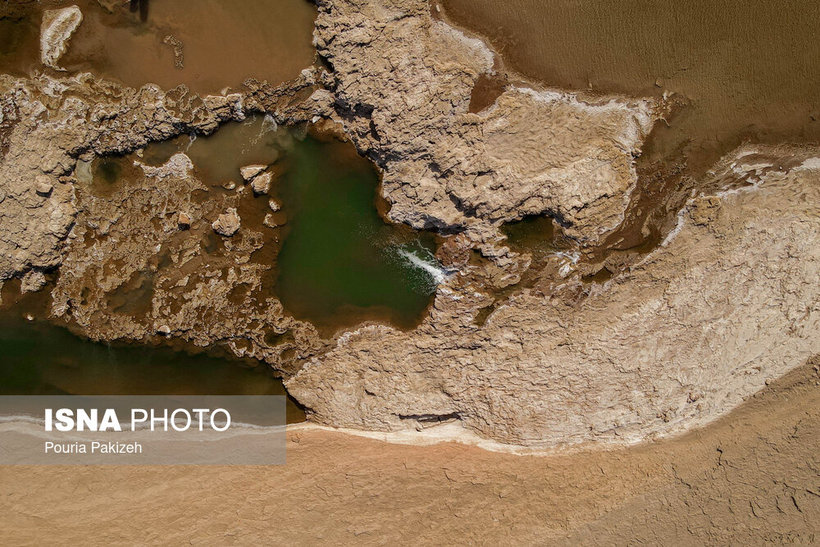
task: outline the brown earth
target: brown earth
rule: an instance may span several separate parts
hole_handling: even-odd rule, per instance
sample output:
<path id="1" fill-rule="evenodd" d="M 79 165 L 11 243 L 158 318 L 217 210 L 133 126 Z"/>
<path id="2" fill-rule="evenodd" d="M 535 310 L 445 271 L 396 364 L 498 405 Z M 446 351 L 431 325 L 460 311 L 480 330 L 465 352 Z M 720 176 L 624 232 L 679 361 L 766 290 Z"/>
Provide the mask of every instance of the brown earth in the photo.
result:
<path id="1" fill-rule="evenodd" d="M 379 431 L 413 430 L 448 420 L 488 439 L 538 448 L 588 442 L 628 444 L 706 424 L 819 351 L 817 287 L 820 154 L 816 148 L 744 146 L 725 156 L 706 175 L 672 189 L 681 205 L 663 210 L 669 237 L 639 223 L 634 230 L 658 240 L 655 248 L 589 260 L 592 242 L 618 236 L 611 245 L 629 252 L 632 244 L 614 230 L 631 208 L 648 209 L 638 197 L 635 157 L 664 107 L 655 100 L 593 96 L 517 84 L 509 86 L 490 106 L 474 114 L 473 89 L 482 75 L 492 75 L 496 54 L 486 45 L 433 18 L 424 0 L 336 0 L 320 2 L 314 39 L 323 64 L 276 88 L 249 80 L 237 92 L 200 97 L 182 86 L 166 91 L 151 84 L 137 90 L 86 74 L 67 77 L 0 78 L 0 219 L 0 278 L 20 278 L 22 290 L 37 290 L 59 268 L 50 314 L 96 340 L 153 341 L 178 337 L 200 346 L 224 342 L 237 356 L 260 358 L 287 376 L 287 386 L 317 423 Z M 440 285 L 425 320 L 410 333 L 371 323 L 324 339 L 312 325 L 292 319 L 261 281 L 274 256 L 272 245 L 252 261 L 270 232 L 259 209 L 242 211 L 242 201 L 221 186 L 210 191 L 170 164 L 145 170 L 140 183 L 100 189 L 91 171 L 102 161 L 116 171 L 117 158 L 94 160 L 99 155 L 137 153 L 148 143 L 192 132 L 208 135 L 224 122 L 263 112 L 282 124 L 312 121 L 332 125 L 380 167 L 388 221 L 437 228 L 445 236 L 438 256 L 450 274 Z M 501 224 L 539 213 L 551 213 L 574 246 L 533 262 L 531 254 L 506 247 Z M 213 221 L 230 208 L 239 208 L 242 230 L 226 243 L 213 233 Z"/>
<path id="2" fill-rule="evenodd" d="M 290 431 L 287 466 L 267 467 L 0 467 L 0 525 L 4 544 L 185 544 L 252 544 L 292 542 L 299 544 L 420 544 L 477 543 L 624 544 L 632 541 L 671 544 L 707 544 L 781 542 L 813 543 L 817 539 L 820 513 L 820 435 L 820 386 L 817 357 L 751 398 L 729 415 L 707 427 L 675 439 L 623 449 L 542 456 L 515 456 L 449 443 L 431 447 L 401 446 L 324 431 Z"/>
<path id="3" fill-rule="evenodd" d="M 548 85 L 591 92 L 647 96 L 675 95 L 685 100 L 686 106 L 654 135 L 653 142 L 644 147 L 645 157 L 662 158 L 684 146 L 690 168 L 701 173 L 722 155 L 742 143 L 820 142 L 818 118 L 820 73 L 816 69 L 820 46 L 815 36 L 820 13 L 820 4 L 798 0 L 753 3 L 743 0 L 625 0 L 620 2 L 563 0 L 510 0 L 503 2 L 488 0 L 443 0 L 434 4 L 433 12 L 461 27 L 484 35 L 501 56 L 505 68 Z"/>

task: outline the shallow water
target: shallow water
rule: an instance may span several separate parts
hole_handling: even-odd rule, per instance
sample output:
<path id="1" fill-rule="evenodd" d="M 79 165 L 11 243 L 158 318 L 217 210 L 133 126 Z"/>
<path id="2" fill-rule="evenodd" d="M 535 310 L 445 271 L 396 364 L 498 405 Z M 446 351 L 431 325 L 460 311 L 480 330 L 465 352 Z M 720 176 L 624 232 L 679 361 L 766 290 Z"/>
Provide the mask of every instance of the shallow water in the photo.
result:
<path id="1" fill-rule="evenodd" d="M 141 161 L 159 166 L 175 153 L 183 151 L 191 158 L 198 178 L 218 191 L 229 181 L 241 187 L 240 168 L 250 164 L 267 165 L 274 178 L 270 195 L 254 196 L 247 190 L 239 200 L 239 212 L 244 226 L 250 226 L 266 235 L 265 249 L 255 253 L 253 259 L 274 266 L 272 277 L 263 289 L 279 298 L 287 311 L 297 318 L 310 321 L 326 334 L 370 320 L 385 321 L 403 328 L 415 327 L 424 315 L 441 275 L 434 257 L 436 242 L 432 234 L 415 232 L 407 227 L 386 223 L 378 212 L 379 174 L 371 163 L 357 154 L 353 145 L 328 136 L 321 136 L 305 127 L 278 127 L 269 117 L 253 116 L 242 122 L 229 122 L 207 137 L 183 137 L 146 147 Z M 271 196 L 281 202 L 282 210 L 274 214 L 279 227 L 274 230 L 261 226 L 265 214 L 270 213 L 268 202 Z"/>
<path id="2" fill-rule="evenodd" d="M 250 362 L 200 353 L 192 354 L 170 348 L 129 345 L 110 345 L 92 342 L 74 335 L 64 328 L 41 320 L 28 321 L 17 308 L 0 311 L 0 395 L 67 394 L 106 395 L 286 395 L 282 382 L 274 377 L 264 365 L 249 367 Z M 289 423 L 304 421 L 304 412 L 288 399 L 287 414 Z"/>
<path id="3" fill-rule="evenodd" d="M 518 221 L 506 224 L 501 229 L 502 233 L 507 237 L 506 244 L 515 250 L 521 252 L 530 252 L 535 260 L 542 260 L 550 253 L 558 248 L 555 241 L 555 231 L 552 218 L 547 215 L 539 215 L 537 216 L 530 216 Z"/>
<path id="4" fill-rule="evenodd" d="M 238 87 L 248 77 L 275 84 L 294 78 L 313 62 L 312 31 L 317 9 L 307 0 L 160 0 L 132 2 L 136 9 L 130 10 L 128 2 L 110 1 L 111 11 L 107 11 L 95 0 L 63 1 L 46 0 L 36 3 L 0 6 L 0 37 L 0 71 L 24 75 L 34 69 L 40 70 L 38 37 L 42 10 L 76 4 L 81 8 L 84 18 L 59 64 L 70 72 L 87 71 L 137 87 L 151 82 L 167 89 L 183 83 L 198 93 L 215 93 L 226 87 Z"/>
<path id="5" fill-rule="evenodd" d="M 510 0 L 504 3 L 491 0 L 441 0 L 445 13 L 455 24 L 487 36 L 500 53 L 506 65 L 530 78 L 565 88 L 644 95 L 660 95 L 666 92 L 679 93 L 693 102 L 671 121 L 671 128 L 658 128 L 645 154 L 663 157 L 691 139 L 687 152 L 691 163 L 707 165 L 745 139 L 764 141 L 820 141 L 820 43 L 817 39 L 817 29 L 820 24 L 820 3 L 797 0 L 774 2 L 749 2 L 745 0 L 628 0 L 616 3 L 603 0 Z"/>
<path id="6" fill-rule="evenodd" d="M 376 207 L 378 174 L 370 163 L 356 154 L 352 145 L 331 139 L 322 140 L 309 136 L 296 144 L 290 155 L 287 169 L 281 179 L 278 191 L 290 219 L 278 260 L 279 267 L 276 290 L 285 308 L 299 318 L 307 319 L 320 326 L 350 326 L 363 319 L 387 319 L 397 326 L 408 328 L 418 323 L 432 299 L 436 281 L 432 272 L 438 267 L 434 258 L 435 242 L 431 234 L 420 234 L 405 227 L 388 224 L 380 217 Z"/>
<path id="7" fill-rule="evenodd" d="M 9 10 L 7 6 L 0 6 L 0 72 L 21 75 L 26 73 L 34 63 L 39 61 L 39 19 L 28 13 Z"/>

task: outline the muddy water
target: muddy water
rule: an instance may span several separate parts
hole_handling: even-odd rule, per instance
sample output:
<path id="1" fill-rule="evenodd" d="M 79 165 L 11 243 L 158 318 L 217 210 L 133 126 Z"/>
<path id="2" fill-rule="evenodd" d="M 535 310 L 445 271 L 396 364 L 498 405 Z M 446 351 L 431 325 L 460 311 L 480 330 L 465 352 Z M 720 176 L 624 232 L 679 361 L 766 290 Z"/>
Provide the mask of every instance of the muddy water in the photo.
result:
<path id="1" fill-rule="evenodd" d="M 205 354 L 191 354 L 170 348 L 129 345 L 110 345 L 92 342 L 74 335 L 64 328 L 42 320 L 27 320 L 18 308 L 0 311 L 0 395 L 65 394 L 104 395 L 285 395 L 284 386 L 264 366 L 250 367 L 248 362 Z M 304 421 L 304 412 L 289 399 L 286 413 L 289 423 Z"/>
<path id="2" fill-rule="evenodd" d="M 59 64 L 70 72 L 87 71 L 137 87 L 149 82 L 171 89 L 181 83 L 200 93 L 217 92 L 226 87 L 237 87 L 248 77 L 276 84 L 291 79 L 313 62 L 312 32 L 316 9 L 306 0 L 165 0 L 141 0 L 133 2 L 83 0 L 71 2 L 46 0 L 42 2 L 18 3 L 14 6 L 0 4 L 0 37 L 0 71 L 18 73 L 39 69 L 38 36 L 42 10 L 76 4 L 83 10 L 84 19 Z"/>
<path id="3" fill-rule="evenodd" d="M 531 78 L 559 87 L 637 95 L 678 93 L 692 103 L 670 121 L 670 127 L 657 130 L 645 154 L 661 158 L 685 143 L 690 163 L 708 165 L 721 154 L 745 139 L 764 141 L 820 141 L 820 43 L 816 36 L 820 18 L 820 3 L 797 0 L 771 2 L 740 0 L 627 0 L 622 2 L 563 0 L 512 0 L 501 2 L 490 0 L 442 0 L 443 13 L 457 25 L 487 36 L 500 52 L 506 66 Z"/>
<path id="4" fill-rule="evenodd" d="M 197 178 L 220 192 L 230 182 L 241 188 L 240 167 L 252 164 L 266 165 L 274 178 L 269 195 L 256 196 L 247 188 L 243 193 L 238 206 L 242 224 L 266 234 L 265 247 L 253 255 L 253 260 L 273 266 L 271 277 L 262 289 L 280 299 L 287 311 L 297 318 L 310 321 L 326 334 L 370 320 L 389 322 L 404 329 L 418 324 L 431 301 L 435 288 L 435 241 L 432 235 L 415 232 L 406 227 L 386 223 L 379 214 L 377 199 L 379 176 L 373 165 L 358 155 L 353 146 L 305 127 L 291 128 L 277 127 L 270 117 L 253 116 L 242 122 L 229 122 L 207 137 L 182 137 L 147 147 L 140 160 L 158 166 L 177 152 L 185 152 L 192 160 Z M 274 214 L 277 228 L 262 227 L 271 197 L 281 203 L 281 211 Z"/>
<path id="5" fill-rule="evenodd" d="M 16 75 L 25 75 L 39 60 L 39 18 L 24 10 L 14 10 L 7 6 L 0 5 L 0 73 L 8 73 Z"/>

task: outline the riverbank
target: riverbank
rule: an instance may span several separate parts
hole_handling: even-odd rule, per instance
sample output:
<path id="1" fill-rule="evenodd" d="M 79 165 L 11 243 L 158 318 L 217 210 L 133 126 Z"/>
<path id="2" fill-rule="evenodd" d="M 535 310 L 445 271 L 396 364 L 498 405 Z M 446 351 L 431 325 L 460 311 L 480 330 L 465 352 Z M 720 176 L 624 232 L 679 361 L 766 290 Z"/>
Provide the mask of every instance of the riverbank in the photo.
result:
<path id="1" fill-rule="evenodd" d="M 593 443 L 618 446 L 678 433 L 717 419 L 770 382 L 819 353 L 816 285 L 820 150 L 810 145 L 743 145 L 726 154 L 699 178 L 683 177 L 675 164 L 640 179 L 639 158 L 672 107 L 664 96 L 637 97 L 550 88 L 532 80 L 486 85 L 496 71 L 497 53 L 483 40 L 464 34 L 436 16 L 424 0 L 320 1 L 314 31 L 317 61 L 280 87 L 250 79 L 237 89 L 200 97 L 182 86 L 167 90 L 151 84 L 137 90 L 88 74 L 38 73 L 28 77 L 0 76 L 0 179 L 5 180 L 0 215 L 10 228 L 0 235 L 0 275 L 14 290 L 51 292 L 49 315 L 97 341 L 124 340 L 149 343 L 177 338 L 199 347 L 222 346 L 240 357 L 257 359 L 277 370 L 315 423 L 378 432 L 412 431 L 450 422 L 488 440 L 542 450 Z M 351 280 L 341 301 L 291 302 L 276 290 L 305 274 L 275 275 L 275 263 L 299 224 L 278 200 L 282 162 L 265 158 L 244 176 L 227 181 L 198 173 L 197 146 L 224 140 L 253 116 L 264 127 L 286 126 L 303 137 L 309 125 L 334 134 L 357 163 L 367 164 L 371 189 L 380 175 L 379 200 L 362 192 L 365 225 L 379 231 L 392 223 L 437 232 L 437 254 L 420 270 L 441 274 L 418 300 L 411 294 L 403 322 L 351 316 L 320 330 L 317 310 L 379 307 L 396 294 L 394 282 L 376 284 L 349 250 L 326 262 L 300 262 L 334 247 L 324 241 L 352 228 L 338 221 L 291 248 L 290 258 L 311 271 Z M 641 195 L 670 187 L 676 198 L 658 212 L 664 226 L 637 222 L 629 239 L 620 228 L 646 204 Z M 510 223 L 541 216 L 539 233 L 556 241 L 531 250 L 508 239 Z M 311 186 L 320 199 L 332 197 L 320 185 L 338 183 L 339 164 L 329 163 Z M 320 275 L 317 282 L 293 290 L 313 293 L 330 282 Z M 57 53 L 67 46 L 63 38 L 48 46 Z M 186 150 L 163 154 L 187 138 Z"/>
<path id="2" fill-rule="evenodd" d="M 288 464 L 276 467 L 0 467 L 0 503 L 5 541 L 13 543 L 37 543 L 58 537 L 64 543 L 82 543 L 223 544 L 271 543 L 360 544 L 406 543 L 409 537 L 417 544 L 468 543 L 500 543 L 603 544 L 642 541 L 665 544 L 790 542 L 811 543 L 817 539 L 820 497 L 815 489 L 820 443 L 820 391 L 816 360 L 782 378 L 712 425 L 677 438 L 629 448 L 540 457 L 491 453 L 477 448 L 449 443 L 432 446 L 402 446 L 325 431 L 291 431 L 288 435 Z"/>

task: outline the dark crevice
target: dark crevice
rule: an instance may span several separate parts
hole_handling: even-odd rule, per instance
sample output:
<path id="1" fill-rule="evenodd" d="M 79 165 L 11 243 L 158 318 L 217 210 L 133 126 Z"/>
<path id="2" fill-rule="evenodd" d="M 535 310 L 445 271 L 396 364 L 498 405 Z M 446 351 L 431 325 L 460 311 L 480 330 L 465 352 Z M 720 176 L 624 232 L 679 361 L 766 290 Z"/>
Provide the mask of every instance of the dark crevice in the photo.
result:
<path id="1" fill-rule="evenodd" d="M 440 423 L 455 420 L 461 420 L 461 415 L 457 412 L 451 412 L 453 413 L 441 414 L 408 414 L 406 415 L 402 414 L 396 415 L 402 420 L 409 420 L 424 424 Z"/>

